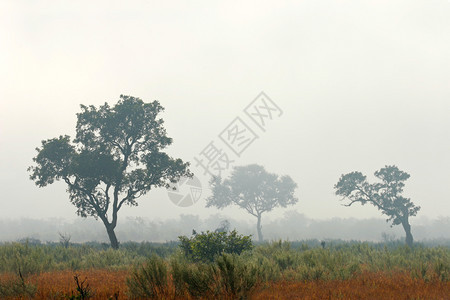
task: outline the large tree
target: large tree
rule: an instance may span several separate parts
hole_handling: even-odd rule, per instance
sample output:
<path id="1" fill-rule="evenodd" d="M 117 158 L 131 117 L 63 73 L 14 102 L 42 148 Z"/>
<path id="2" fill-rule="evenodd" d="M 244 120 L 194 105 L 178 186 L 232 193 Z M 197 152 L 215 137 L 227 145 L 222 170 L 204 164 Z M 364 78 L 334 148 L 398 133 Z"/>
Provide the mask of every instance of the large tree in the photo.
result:
<path id="1" fill-rule="evenodd" d="M 219 177 L 213 177 L 210 182 L 212 189 L 212 195 L 207 198 L 207 207 L 214 206 L 221 209 L 230 205 L 235 205 L 246 210 L 250 214 L 257 218 L 257 230 L 259 242 L 263 241 L 261 218 L 263 213 L 268 212 L 279 206 L 284 207 L 295 204 L 299 200 L 293 195 L 297 185 L 289 176 L 280 176 L 269 173 L 260 165 L 253 164 L 251 165 L 235 167 L 232 172 L 230 178 L 223 180 Z"/>
<path id="2" fill-rule="evenodd" d="M 413 241 L 413 237 L 411 231 L 411 226 L 409 222 L 409 217 L 415 216 L 420 209 L 420 206 L 415 206 L 411 200 L 402 196 L 404 183 L 410 176 L 409 174 L 400 170 L 395 166 L 386 166 L 373 174 L 381 181 L 376 183 L 370 184 L 362 173 L 358 172 L 352 172 L 341 176 L 338 182 L 335 186 L 336 191 L 336 195 L 340 196 L 351 201 L 344 205 L 349 206 L 355 203 L 360 203 L 364 205 L 367 203 L 371 204 L 388 217 L 386 221 L 392 221 L 391 226 L 401 224 L 405 230 L 406 236 L 406 244 L 412 247 Z"/>
<path id="3" fill-rule="evenodd" d="M 117 249 L 119 245 L 115 232 L 119 211 L 123 205 L 138 206 L 137 199 L 155 187 L 168 187 L 179 180 L 181 176 L 192 176 L 188 168 L 189 164 L 173 158 L 161 151 L 172 143 L 172 139 L 167 136 L 162 119 L 157 116 L 164 109 L 157 100 L 147 104 L 138 98 L 121 95 L 119 102 L 112 107 L 106 103 L 99 107 L 81 105 L 81 112 L 77 114 L 76 137 L 73 141 L 67 135 L 42 141 L 42 146 L 36 149 L 38 153 L 33 159 L 35 165 L 30 167 L 31 177 L 40 188 L 62 179 L 67 184 L 70 201 L 77 209 L 77 214 L 82 217 L 92 216 L 96 219 L 100 218 L 106 228 L 112 247 Z"/>

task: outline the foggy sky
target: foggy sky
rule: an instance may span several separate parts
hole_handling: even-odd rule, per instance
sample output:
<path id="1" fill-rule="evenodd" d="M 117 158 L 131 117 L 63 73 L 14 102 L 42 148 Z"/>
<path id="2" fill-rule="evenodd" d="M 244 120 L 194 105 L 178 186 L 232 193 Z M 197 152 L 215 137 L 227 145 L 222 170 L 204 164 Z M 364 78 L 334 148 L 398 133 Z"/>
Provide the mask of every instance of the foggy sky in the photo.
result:
<path id="1" fill-rule="evenodd" d="M 341 174 L 359 170 L 373 180 L 373 172 L 392 163 L 412 176 L 406 183 L 405 194 L 422 208 L 418 215 L 433 218 L 450 215 L 450 3 L 446 0 L 402 1 L 228 1 L 224 2 L 156 1 L 94 1 L 39 1 L 33 2 L 1 1 L 0 10 L 0 218 L 42 218 L 61 217 L 74 220 L 76 208 L 70 204 L 62 181 L 41 189 L 35 186 L 26 170 L 36 153 L 34 149 L 43 140 L 65 134 L 74 136 L 77 112 L 80 104 L 99 106 L 105 102 L 116 103 L 120 94 L 131 95 L 147 101 L 159 100 L 166 110 L 162 115 L 169 135 L 175 140 L 168 153 L 193 163 L 191 171 L 201 173 L 192 159 L 236 117 L 243 115 L 243 109 L 263 90 L 283 111 L 283 115 L 271 122 L 265 132 L 258 132 L 259 137 L 236 161 L 235 165 L 257 163 L 265 166 L 267 171 L 291 176 L 298 185 L 297 196 L 300 202 L 292 208 L 311 218 L 355 217 L 360 218 L 382 217 L 373 206 L 343 207 L 333 189 Z M 216 209 L 206 209 L 204 199 L 189 208 L 180 208 L 171 203 L 164 190 L 154 190 L 139 200 L 140 207 L 122 208 L 120 217 L 174 218 L 182 214 L 198 214 L 205 217 L 218 213 Z M 224 214 L 251 220 L 251 216 L 238 209 L 224 209 Z M 276 209 L 270 216 L 283 216 L 284 209 Z M 206 180 L 203 193 L 208 193 Z"/>

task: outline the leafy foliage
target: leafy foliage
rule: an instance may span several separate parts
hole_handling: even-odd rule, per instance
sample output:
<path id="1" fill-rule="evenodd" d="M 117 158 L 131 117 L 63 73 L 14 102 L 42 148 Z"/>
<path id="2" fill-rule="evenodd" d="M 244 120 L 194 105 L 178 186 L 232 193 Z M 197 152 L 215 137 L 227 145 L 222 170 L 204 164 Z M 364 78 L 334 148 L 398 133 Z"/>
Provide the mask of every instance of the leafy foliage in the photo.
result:
<path id="1" fill-rule="evenodd" d="M 221 209 L 231 205 L 235 205 L 246 210 L 250 214 L 258 218 L 257 228 L 259 241 L 262 241 L 261 222 L 261 217 L 264 212 L 268 212 L 279 206 L 284 207 L 297 203 L 298 201 L 294 194 L 297 184 L 288 176 L 279 176 L 275 174 L 269 173 L 261 166 L 254 164 L 252 165 L 235 167 L 229 179 L 222 180 L 220 177 L 213 177 L 210 183 L 212 190 L 212 194 L 207 200 L 207 207 L 213 206 Z"/>
<path id="2" fill-rule="evenodd" d="M 31 178 L 40 188 L 59 180 L 64 180 L 68 187 L 70 201 L 77 209 L 77 215 L 84 217 L 91 216 L 102 220 L 107 230 L 113 248 L 117 248 L 118 244 L 114 231 L 117 224 L 117 214 L 123 205 L 138 206 L 137 199 L 155 187 L 169 187 L 171 183 L 177 182 L 181 176 L 192 176 L 188 168 L 189 164 L 179 159 L 173 159 L 167 153 L 161 151 L 172 143 L 172 139 L 167 136 L 163 120 L 157 117 L 164 110 L 159 102 L 144 103 L 140 98 L 121 95 L 118 103 L 112 107 L 106 103 L 99 107 L 81 105 L 82 112 L 77 114 L 76 137 L 72 144 L 68 135 L 43 141 L 41 148 L 36 148 L 38 154 L 33 160 L 36 164 L 29 168 Z"/>
<path id="3" fill-rule="evenodd" d="M 388 217 L 387 222 L 391 221 L 393 225 L 397 225 L 402 224 L 407 235 L 406 241 L 408 245 L 412 245 L 412 236 L 410 232 L 410 227 L 408 219 L 411 216 L 415 216 L 420 209 L 420 206 L 415 206 L 413 202 L 408 198 L 402 196 L 403 189 L 405 185 L 404 183 L 410 176 L 409 174 L 400 170 L 395 166 L 387 166 L 375 172 L 375 176 L 382 181 L 381 182 L 370 184 L 362 173 L 358 172 L 352 172 L 341 176 L 338 182 L 335 186 L 336 194 L 351 201 L 345 206 L 350 206 L 355 203 L 360 203 L 363 205 L 370 203 Z"/>
<path id="4" fill-rule="evenodd" d="M 266 172 L 262 166 L 256 165 L 245 166 L 235 167 L 230 178 L 222 181 L 220 177 L 216 177 L 212 179 L 211 184 L 213 188 L 213 195 L 207 199 L 207 207 L 214 206 L 219 208 L 223 208 L 233 204 L 245 209 L 251 214 L 256 216 L 259 213 L 269 211 L 278 206 L 284 207 L 295 204 L 298 200 L 294 195 L 294 191 L 297 186 L 289 176 L 280 176 Z"/>
<path id="5" fill-rule="evenodd" d="M 221 231 L 211 232 L 209 231 L 198 234 L 194 234 L 191 238 L 184 236 L 179 236 L 180 243 L 180 247 L 187 258 L 191 259 L 194 261 L 209 262 L 213 262 L 217 257 L 223 253 L 232 253 L 239 254 L 247 250 L 251 250 L 253 247 L 251 236 L 246 236 L 238 234 L 236 230 L 229 232 Z"/>
<path id="6" fill-rule="evenodd" d="M 404 198 L 401 194 L 405 185 L 404 183 L 410 176 L 409 174 L 400 170 L 395 166 L 387 166 L 375 172 L 375 176 L 381 180 L 379 183 L 369 184 L 365 176 L 359 172 L 354 172 L 341 176 L 338 183 L 335 186 L 336 194 L 348 198 L 351 202 L 346 206 L 350 206 L 357 201 L 363 205 L 369 203 L 377 207 L 384 214 L 388 216 L 388 221 L 392 221 L 393 226 L 401 223 L 405 216 L 415 216 L 420 209 L 420 206 L 416 206 L 411 202 L 409 198 Z"/>

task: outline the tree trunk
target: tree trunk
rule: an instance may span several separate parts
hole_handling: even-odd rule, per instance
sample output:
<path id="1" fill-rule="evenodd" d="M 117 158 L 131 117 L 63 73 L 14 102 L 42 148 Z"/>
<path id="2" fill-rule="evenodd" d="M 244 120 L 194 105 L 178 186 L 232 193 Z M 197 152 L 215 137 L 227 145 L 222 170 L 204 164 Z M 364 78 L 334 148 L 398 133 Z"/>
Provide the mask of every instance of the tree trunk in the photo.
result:
<path id="1" fill-rule="evenodd" d="M 114 231 L 114 227 L 110 225 L 107 225 L 105 224 L 110 241 L 112 249 L 117 249 L 119 248 L 119 244 L 115 233 Z"/>
<path id="2" fill-rule="evenodd" d="M 259 242 L 263 242 L 262 228 L 261 223 L 261 215 L 258 215 L 257 218 L 258 218 L 257 221 L 257 226 L 258 240 Z"/>
<path id="3" fill-rule="evenodd" d="M 408 220 L 407 219 L 401 223 L 405 231 L 406 235 L 406 244 L 410 247 L 414 246 L 413 245 L 413 237 L 411 231 L 411 227 Z"/>

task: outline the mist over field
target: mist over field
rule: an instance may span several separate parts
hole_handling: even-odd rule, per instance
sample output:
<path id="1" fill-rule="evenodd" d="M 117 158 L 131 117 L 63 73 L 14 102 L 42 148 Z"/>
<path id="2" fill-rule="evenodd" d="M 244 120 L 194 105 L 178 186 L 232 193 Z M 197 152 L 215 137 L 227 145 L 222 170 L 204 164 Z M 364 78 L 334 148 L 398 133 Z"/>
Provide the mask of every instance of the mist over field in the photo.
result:
<path id="1" fill-rule="evenodd" d="M 268 241 L 286 240 L 295 241 L 314 239 L 321 241 L 330 241 L 334 240 L 353 241 L 390 242 L 404 239 L 404 233 L 400 227 L 391 227 L 381 218 L 367 219 L 343 219 L 337 218 L 326 220 L 316 220 L 310 219 L 294 211 L 288 211 L 283 219 L 276 219 L 272 218 L 266 221 L 263 228 L 265 237 Z M 247 221 L 231 219 L 219 214 L 215 214 L 203 220 L 198 215 L 182 215 L 177 218 L 160 220 L 154 220 L 146 218 L 126 218 L 119 226 L 117 232 L 118 238 L 124 242 L 132 241 L 141 242 L 160 242 L 177 241 L 179 236 L 183 235 L 190 236 L 194 229 L 198 232 L 217 229 L 224 220 L 229 220 L 231 229 L 236 229 L 241 233 L 257 238 L 254 223 Z M 0 221 L 0 226 L 4 229 L 0 233 L 0 242 L 14 241 L 47 242 L 59 242 L 61 238 L 60 234 L 70 238 L 71 242 L 79 243 L 97 241 L 107 243 L 108 239 L 104 232 L 102 224 L 91 219 L 81 219 L 70 221 L 58 218 L 44 220 L 34 219 L 16 219 Z M 424 242 L 428 244 L 437 244 L 450 245 L 450 218 L 429 219 L 425 218 L 418 218 L 413 222 L 415 239 L 419 242 Z"/>
<path id="2" fill-rule="evenodd" d="M 449 238 L 450 194 L 450 3 L 444 0 L 392 1 L 350 1 L 232 1 L 212 3 L 133 1 L 125 3 L 100 1 L 94 3 L 37 1 L 30 3 L 3 0 L 0 6 L 0 207 L 0 241 L 12 241 L 28 237 L 46 241 L 59 240 L 58 232 L 70 233 L 73 241 L 109 240 L 101 219 L 95 221 L 87 209 L 87 219 L 76 216 L 77 207 L 70 203 L 66 183 L 63 179 L 41 188 L 37 186 L 40 173 L 31 181 L 29 166 L 39 167 L 33 160 L 42 141 L 68 135 L 67 144 L 72 143 L 76 135 L 77 114 L 84 112 L 80 104 L 99 108 L 107 102 L 112 108 L 125 95 L 137 103 L 158 100 L 163 109 L 158 116 L 164 121 L 164 129 L 174 142 L 164 150 L 171 157 L 190 163 L 189 169 L 197 178 L 197 193 L 187 200 L 182 193 L 169 193 L 165 188 L 154 186 L 138 199 L 127 198 L 118 214 L 116 231 L 119 241 L 167 241 L 195 230 L 214 230 L 222 219 L 229 220 L 233 228 L 257 238 L 257 218 L 241 207 L 206 200 L 215 193 L 209 182 L 211 178 L 200 162 L 215 145 L 229 160 L 221 175 L 229 179 L 235 166 L 262 165 L 267 172 L 291 180 L 285 194 L 286 206 L 263 211 L 261 226 L 264 239 L 352 239 L 373 241 L 395 238 L 404 240 L 403 226 L 410 226 L 415 240 Z M 402 200 L 409 199 L 415 206 L 410 209 L 410 219 L 391 228 L 380 210 L 371 204 L 345 207 L 346 185 L 339 191 L 335 188 L 342 175 L 357 172 L 373 187 L 380 182 L 375 172 L 387 166 L 396 166 L 411 177 L 402 177 Z M 237 138 L 238 147 L 230 147 L 231 129 L 244 128 L 250 135 Z M 112 212 L 104 217 L 114 225 Z M 106 190 L 107 182 L 98 189 Z"/>
<path id="3" fill-rule="evenodd" d="M 0 299 L 448 299 L 450 292 L 450 0 L 313 0 L 185 1 L 130 0 L 126 1 L 0 0 Z"/>

